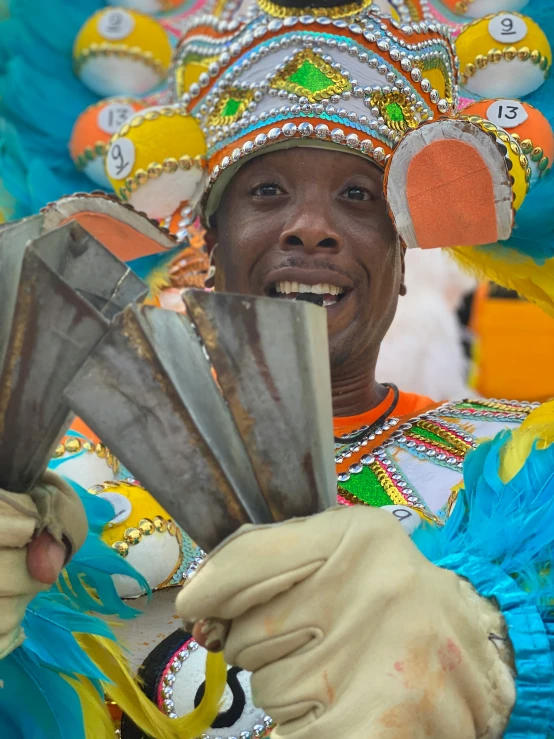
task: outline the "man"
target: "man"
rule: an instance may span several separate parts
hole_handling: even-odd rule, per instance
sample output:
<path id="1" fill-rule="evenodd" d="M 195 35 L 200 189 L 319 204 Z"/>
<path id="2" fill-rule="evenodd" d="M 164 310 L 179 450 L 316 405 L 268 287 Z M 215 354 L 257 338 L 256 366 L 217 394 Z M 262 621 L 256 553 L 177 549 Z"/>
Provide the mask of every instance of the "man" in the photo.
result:
<path id="1" fill-rule="evenodd" d="M 458 560 L 443 542 L 432 564 L 422 556 L 391 515 L 365 506 L 348 507 L 278 526 L 241 531 L 215 552 L 180 594 L 178 613 L 193 626 L 196 639 L 215 651 L 225 644 L 228 661 L 253 673 L 254 697 L 277 721 L 275 736 L 310 737 L 501 737 L 511 717 L 517 730 L 522 720 L 529 731 L 548 726 L 552 661 L 544 624 L 536 607 L 509 591 L 511 580 L 494 562 L 504 562 L 504 548 L 477 558 L 475 541 L 468 534 L 466 562 Z M 375 383 L 374 371 L 380 343 L 392 319 L 403 282 L 402 240 L 410 235 L 394 201 L 393 156 L 385 185 L 395 224 L 388 215 L 379 163 L 395 143 L 394 117 L 407 117 L 403 99 L 380 107 L 380 94 L 362 89 L 362 95 L 376 95 L 374 119 L 390 117 L 369 150 L 357 134 L 345 144 L 346 122 L 338 132 L 320 121 L 319 103 L 304 95 L 314 125 L 307 128 L 290 120 L 298 111 L 282 110 L 269 117 L 283 116 L 272 151 L 271 129 L 250 148 L 248 125 L 219 131 L 213 122 L 213 170 L 203 203 L 216 270 L 216 289 L 288 299 L 309 297 L 325 306 L 329 327 L 340 503 L 361 502 L 388 509 L 413 533 L 423 519 L 442 524 L 459 496 L 463 460 L 479 439 L 521 422 L 531 409 L 521 404 L 484 402 L 438 406 L 429 399 L 405 394 Z M 330 62 L 306 55 L 280 62 L 288 76 L 272 85 L 316 86 L 330 80 L 346 94 L 348 85 L 331 77 Z M 479 521 L 482 548 L 493 519 L 509 544 L 523 554 L 518 566 L 530 567 L 543 548 L 532 553 L 509 537 L 505 514 L 513 512 L 497 488 L 493 514 Z M 484 201 L 483 224 L 492 213 L 501 234 L 506 213 L 485 187 L 478 195 Z M 293 30 L 300 20 L 293 17 L 272 52 L 287 51 L 306 36 Z M 337 22 L 323 34 L 361 37 L 356 26 Z M 200 117 L 213 113 L 196 90 L 186 101 Z M 391 46 L 368 31 L 367 48 L 389 54 Z M 495 158 L 490 180 L 501 190 L 508 178 Z M 443 63 L 454 67 L 447 43 L 431 34 L 430 42 L 445 50 Z M 436 238 L 414 217 L 415 240 Z M 478 142 L 467 154 L 468 159 L 491 144 L 471 129 Z M 221 112 L 241 110 L 238 96 L 233 104 L 210 103 Z M 427 149 L 430 173 L 445 174 Z M 536 696 L 529 689 L 533 668 L 538 670 Z M 413 215 L 414 196 L 406 185 L 407 210 Z M 389 25 L 368 14 L 364 20 L 389 30 Z M 269 128 L 266 117 L 244 123 Z M 364 136 L 376 130 L 357 118 Z M 459 212 L 453 202 L 450 215 L 457 229 Z M 241 74 L 250 74 L 251 63 L 236 65 Z M 499 467 L 492 454 L 488 476 Z M 245 48 L 254 43 L 243 28 Z M 432 144 L 437 127 L 425 130 Z M 404 138 L 417 142 L 418 128 Z M 464 498 L 455 518 L 465 516 Z M 518 632 L 511 610 L 523 624 Z M 425 106 L 432 107 L 434 96 L 425 97 Z M 207 33 L 200 20 L 199 36 Z M 520 176 L 512 164 L 514 181 Z"/>

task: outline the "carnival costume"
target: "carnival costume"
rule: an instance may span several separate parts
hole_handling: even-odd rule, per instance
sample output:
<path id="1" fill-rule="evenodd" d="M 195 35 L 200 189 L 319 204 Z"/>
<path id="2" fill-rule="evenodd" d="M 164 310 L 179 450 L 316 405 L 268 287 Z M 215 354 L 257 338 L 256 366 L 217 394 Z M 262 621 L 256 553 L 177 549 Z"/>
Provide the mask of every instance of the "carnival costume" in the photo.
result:
<path id="1" fill-rule="evenodd" d="M 237 168 L 252 157 L 280 147 L 319 146 L 369 158 L 385 170 L 385 193 L 398 232 L 408 247 L 447 248 L 461 264 L 512 288 L 553 314 L 554 255 L 549 208 L 551 132 L 533 106 L 547 101 L 551 49 L 536 22 L 517 13 L 525 8 L 548 32 L 553 11 L 520 1 L 506 16 L 480 18 L 485 3 L 391 3 L 391 17 L 364 3 L 295 10 L 266 0 L 251 7 L 244 21 L 231 18 L 233 8 L 224 9 L 224 19 L 192 15 L 173 58 L 169 95 L 160 94 L 153 109 L 136 111 L 130 102 L 126 121 L 105 146 L 106 172 L 117 195 L 183 234 L 196 213 L 208 222 Z M 547 737 L 554 732 L 554 668 L 552 660 L 551 586 L 552 535 L 544 524 L 552 514 L 552 407 L 497 401 L 460 402 L 442 405 L 391 390 L 380 407 L 362 417 L 335 420 L 338 501 L 389 508 L 430 561 L 467 579 L 481 596 L 496 599 L 504 619 L 464 584 L 468 616 L 483 607 L 482 631 L 504 641 L 506 623 L 516 671 L 514 704 L 511 654 L 471 651 L 470 683 L 486 661 L 494 675 L 482 694 L 497 696 L 492 715 L 472 713 L 482 735 L 497 736 L 511 713 L 504 737 Z M 171 720 L 140 703 L 119 652 L 115 659 L 107 646 L 114 637 L 105 624 L 85 612 L 136 615 L 116 597 L 108 574 L 128 576 L 118 583 L 120 596 L 131 597 L 189 579 L 203 555 L 121 467 L 113 484 L 88 473 L 81 479 L 94 495 L 78 490 L 88 510 L 90 537 L 70 563 L 56 590 L 40 595 L 29 605 L 24 623 L 27 640 L 0 663 L 6 686 L 0 694 L 3 717 L 13 736 L 108 736 L 112 726 L 102 712 L 102 691 L 114 697 L 145 733 L 172 737 L 178 699 L 174 686 L 182 685 L 179 715 L 193 710 L 198 694 L 187 689 L 187 663 L 198 651 L 189 634 L 170 634 L 145 661 L 146 692 Z M 80 33 L 76 45 L 76 70 L 88 84 L 103 93 L 117 52 L 126 59 L 124 29 L 112 27 L 103 10 Z M 7 167 L 3 179 L 21 216 L 73 187 L 52 162 L 35 170 L 16 147 L 4 149 L 4 157 L 18 156 L 30 180 L 52 188 L 25 204 L 29 189 L 17 186 L 17 167 Z M 253 585 L 253 598 L 232 609 L 234 593 L 224 593 L 221 611 L 214 593 L 202 594 L 211 568 L 208 560 L 205 573 L 185 587 L 178 603 L 183 616 L 242 618 L 245 609 L 258 604 L 256 572 L 242 584 Z M 133 79 L 146 67 L 142 88 L 123 91 L 141 95 L 169 65 L 163 38 L 158 49 L 143 50 L 148 34 L 136 37 L 120 79 Z M 118 461 L 87 432 L 65 436 L 54 464 L 72 479 L 84 458 L 111 461 L 113 475 Z M 145 539 L 172 534 L 181 539 L 178 553 L 170 541 L 165 551 L 172 564 L 146 579 L 128 565 Z M 341 735 L 341 716 L 327 710 L 332 703 L 328 690 L 306 684 L 307 696 L 292 692 L 291 703 L 318 699 L 323 736 Z M 207 734 L 261 736 L 272 726 L 271 719 L 249 708 L 253 726 L 244 729 L 243 716 Z M 501 70 L 506 101 L 481 108 L 459 112 L 458 57 L 465 101 L 492 95 Z M 98 498 L 115 494 L 147 507 L 148 515 L 122 518 Z M 333 516 L 349 532 L 354 517 L 347 511 L 331 511 L 313 520 L 286 524 L 281 528 L 322 527 Z M 253 637 L 239 628 L 245 639 L 230 641 L 228 654 L 243 665 Z M 19 710 L 16 698 L 31 683 L 36 711 Z M 244 666 L 254 671 L 281 657 L 264 650 Z M 451 725 L 434 711 L 432 736 L 448 735 Z M 331 550 L 321 551 L 322 573 L 337 577 Z M 94 150 L 74 145 L 78 165 L 94 160 Z M 283 727 L 297 714 L 275 705 L 275 717 Z M 101 208 L 81 202 L 73 213 L 60 209 L 69 218 Z M 275 686 L 258 680 L 261 700 L 275 696 Z M 41 131 L 27 130 L 27 151 L 37 148 Z M 502 130 L 502 117 L 515 115 L 521 128 Z M 80 109 L 93 102 L 73 80 Z M 336 623 L 313 621 L 306 626 L 334 633 Z M 45 633 L 35 617 L 43 606 L 49 624 L 45 647 Z M 113 550 L 98 542 L 100 527 L 116 514 L 104 533 Z M 46 62 L 52 75 L 60 69 L 60 58 L 53 53 Z M 240 548 L 252 533 L 239 534 L 226 546 Z M 125 11 L 133 21 L 127 30 L 137 34 L 144 21 Z M 459 12 L 470 14 L 473 7 L 478 19 L 465 26 Z M 121 736 L 139 735 L 127 718 Z M 313 580 L 305 576 L 306 597 L 314 597 Z M 147 237 L 159 245 L 168 235 L 150 232 Z M 447 673 L 453 655 L 447 649 L 441 668 Z M 459 633 L 472 632 L 459 613 Z M 459 38 L 456 54 L 450 44 L 450 32 Z M 297 732 L 310 737 L 308 721 Z M 481 695 L 465 699 L 482 707 Z M 112 223 L 126 220 L 113 211 Z M 515 44 L 503 44 L 506 31 Z M 146 561 L 133 562 L 142 572 Z"/>

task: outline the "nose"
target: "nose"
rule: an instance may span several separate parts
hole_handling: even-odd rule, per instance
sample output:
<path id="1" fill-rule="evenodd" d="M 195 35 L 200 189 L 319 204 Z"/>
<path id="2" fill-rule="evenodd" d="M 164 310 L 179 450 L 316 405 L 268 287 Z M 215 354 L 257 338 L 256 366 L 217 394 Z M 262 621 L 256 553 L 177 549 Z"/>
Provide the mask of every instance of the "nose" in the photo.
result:
<path id="1" fill-rule="evenodd" d="M 336 252 L 341 249 L 341 238 L 334 226 L 329 215 L 320 203 L 317 208 L 311 208 L 301 207 L 292 214 L 280 236 L 280 246 L 285 252 L 294 249 L 300 249 L 310 253 L 319 249 Z"/>

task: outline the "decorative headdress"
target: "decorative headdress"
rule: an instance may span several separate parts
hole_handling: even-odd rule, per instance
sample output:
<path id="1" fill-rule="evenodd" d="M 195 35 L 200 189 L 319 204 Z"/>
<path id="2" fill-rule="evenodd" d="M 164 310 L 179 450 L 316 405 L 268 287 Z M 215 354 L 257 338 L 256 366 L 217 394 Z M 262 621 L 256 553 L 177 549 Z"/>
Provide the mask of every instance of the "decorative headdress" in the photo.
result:
<path id="1" fill-rule="evenodd" d="M 501 127 L 501 122 L 469 110 L 469 116 L 459 112 L 459 64 L 451 39 L 463 25 L 433 19 L 428 1 L 390 2 L 391 15 L 385 15 L 367 1 L 314 8 L 289 8 L 284 1 L 259 0 L 243 19 L 227 21 L 211 16 L 192 17 L 176 50 L 170 77 L 176 107 L 186 112 L 197 161 L 207 168 L 201 182 L 195 169 L 196 189 L 184 198 L 207 218 L 213 213 L 223 190 L 241 163 L 253 156 L 280 147 L 305 146 L 335 147 L 368 158 L 385 170 L 385 193 L 396 228 L 407 246 L 447 247 L 464 265 L 516 290 L 554 312 L 554 265 L 551 229 L 542 225 L 541 261 L 517 228 L 516 212 L 523 206 L 533 173 L 520 136 Z M 115 190 L 125 196 L 151 179 L 148 172 L 129 172 L 125 179 L 110 178 Z M 178 152 L 167 161 L 154 162 L 165 172 L 179 166 L 187 151 L 187 140 L 180 139 Z M 106 159 L 109 173 L 110 156 L 137 125 L 132 119 L 114 138 Z M 538 64 L 543 78 L 551 62 L 550 48 L 541 31 L 543 47 Z M 205 143 L 205 153 L 198 149 L 199 132 Z M 537 36 L 536 23 L 524 26 Z M 533 76 L 529 92 L 537 86 Z"/>

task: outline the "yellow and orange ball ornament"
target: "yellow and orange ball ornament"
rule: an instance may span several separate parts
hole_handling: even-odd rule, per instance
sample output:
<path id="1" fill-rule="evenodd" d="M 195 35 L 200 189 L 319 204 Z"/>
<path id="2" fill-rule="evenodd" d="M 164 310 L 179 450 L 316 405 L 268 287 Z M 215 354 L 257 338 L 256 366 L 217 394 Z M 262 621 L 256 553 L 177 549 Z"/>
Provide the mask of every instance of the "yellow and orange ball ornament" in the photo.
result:
<path id="1" fill-rule="evenodd" d="M 105 99 L 86 108 L 77 119 L 73 128 L 69 145 L 71 157 L 77 169 L 83 172 L 96 184 L 103 188 L 111 188 L 110 182 L 106 173 L 104 162 L 111 138 L 127 120 L 144 107 L 144 103 L 140 100 L 133 98 L 116 97 Z"/>
<path id="2" fill-rule="evenodd" d="M 97 12 L 86 21 L 75 40 L 73 55 L 75 72 L 82 82 L 94 92 L 102 96 L 117 95 L 142 95 L 152 90 L 167 76 L 172 56 L 172 47 L 167 33 L 156 20 L 146 15 L 122 8 L 108 8 Z"/>
<path id="3" fill-rule="evenodd" d="M 150 107 L 134 115 L 113 137 L 105 159 L 107 173 L 115 193 L 125 202 L 129 202 L 138 210 L 157 220 L 171 217 L 182 204 L 189 203 L 193 208 L 201 194 L 206 177 L 206 146 L 203 134 L 197 121 L 189 115 L 181 105 Z"/>
<path id="4" fill-rule="evenodd" d="M 486 16 L 465 26 L 455 43 L 460 65 L 460 80 L 463 87 L 472 95 L 482 98 L 498 97 L 513 98 L 521 98 L 533 92 L 543 84 L 550 70 L 552 62 L 552 51 L 546 35 L 534 20 L 515 12 L 504 12 L 494 15 Z"/>
<path id="5" fill-rule="evenodd" d="M 183 0 L 107 0 L 107 4 L 117 6 L 150 15 L 176 10 L 183 5 Z"/>
<path id="6" fill-rule="evenodd" d="M 547 118 L 537 109 L 525 102 L 511 99 L 479 100 L 463 110 L 464 115 L 477 115 L 504 129 L 520 146 L 528 161 L 531 172 L 531 183 L 543 175 L 552 165 L 554 154 L 554 132 Z"/>

